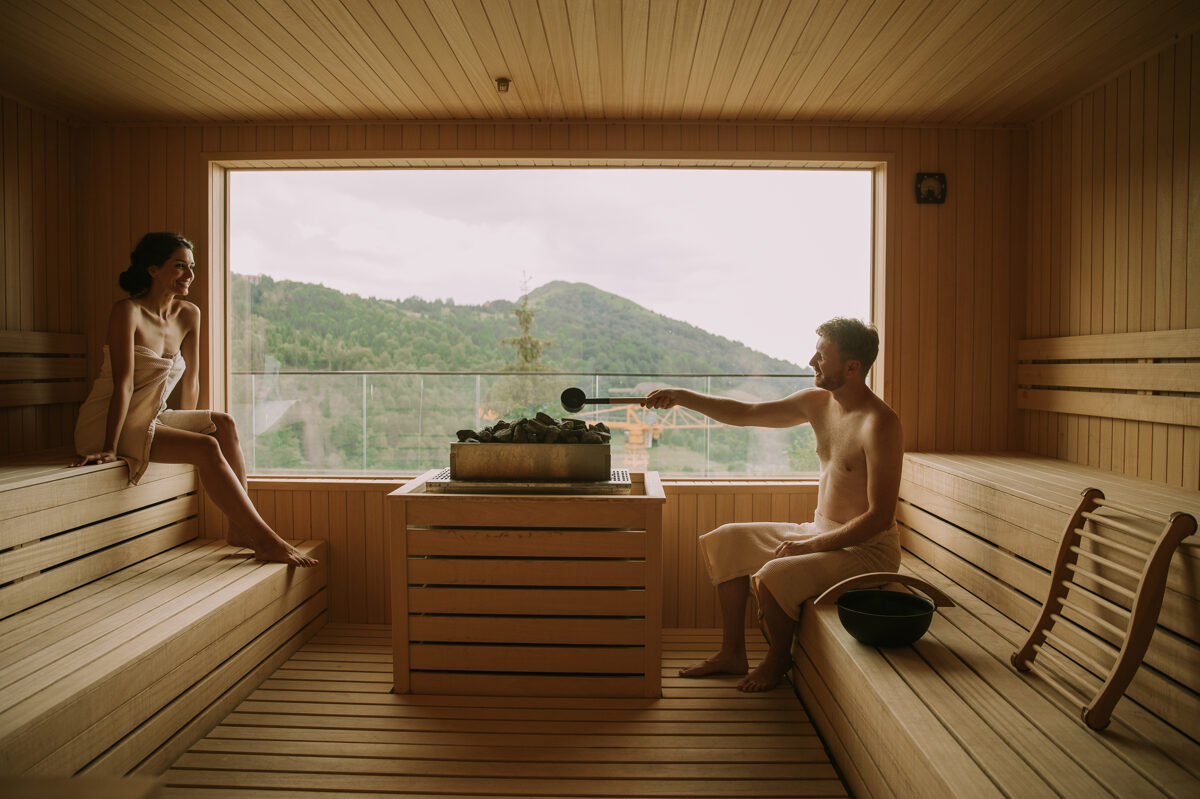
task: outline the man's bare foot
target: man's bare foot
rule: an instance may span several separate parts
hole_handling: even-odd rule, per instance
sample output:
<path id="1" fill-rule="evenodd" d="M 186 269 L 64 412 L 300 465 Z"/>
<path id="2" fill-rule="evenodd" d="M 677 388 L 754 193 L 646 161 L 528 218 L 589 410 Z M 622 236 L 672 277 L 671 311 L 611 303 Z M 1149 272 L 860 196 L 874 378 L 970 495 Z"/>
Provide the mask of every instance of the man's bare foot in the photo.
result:
<path id="1" fill-rule="evenodd" d="M 778 686 L 793 663 L 788 657 L 775 658 L 768 654 L 761 663 L 738 684 L 738 690 L 745 692 L 760 692 L 769 691 Z"/>
<path id="2" fill-rule="evenodd" d="M 691 678 L 706 676 L 714 674 L 746 674 L 748 670 L 748 662 L 745 654 L 727 654 L 720 652 L 702 662 L 679 670 L 679 676 Z"/>

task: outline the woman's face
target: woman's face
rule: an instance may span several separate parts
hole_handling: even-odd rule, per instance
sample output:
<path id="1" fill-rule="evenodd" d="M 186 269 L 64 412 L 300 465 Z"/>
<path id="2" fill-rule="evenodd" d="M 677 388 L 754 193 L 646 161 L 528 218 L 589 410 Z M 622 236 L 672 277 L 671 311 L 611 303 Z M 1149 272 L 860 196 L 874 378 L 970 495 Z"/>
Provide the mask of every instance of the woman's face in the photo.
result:
<path id="1" fill-rule="evenodd" d="M 171 254 L 161 266 L 150 267 L 149 271 L 154 281 L 154 288 L 163 290 L 176 295 L 186 296 L 195 275 L 195 264 L 192 251 L 186 248 L 179 248 Z"/>

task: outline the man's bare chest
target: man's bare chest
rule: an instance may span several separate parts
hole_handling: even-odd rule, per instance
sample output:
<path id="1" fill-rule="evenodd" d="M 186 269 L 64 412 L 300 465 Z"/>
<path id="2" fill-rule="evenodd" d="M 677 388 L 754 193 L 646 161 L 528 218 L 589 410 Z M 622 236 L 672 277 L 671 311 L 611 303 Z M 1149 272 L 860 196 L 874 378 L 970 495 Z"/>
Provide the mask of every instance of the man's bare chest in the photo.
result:
<path id="1" fill-rule="evenodd" d="M 866 476 L 866 458 L 859 426 L 851 419 L 842 419 L 832 423 L 823 419 L 821 423 L 814 421 L 813 425 L 817 440 L 817 454 L 822 466 L 822 470 L 846 476 L 861 475 Z"/>

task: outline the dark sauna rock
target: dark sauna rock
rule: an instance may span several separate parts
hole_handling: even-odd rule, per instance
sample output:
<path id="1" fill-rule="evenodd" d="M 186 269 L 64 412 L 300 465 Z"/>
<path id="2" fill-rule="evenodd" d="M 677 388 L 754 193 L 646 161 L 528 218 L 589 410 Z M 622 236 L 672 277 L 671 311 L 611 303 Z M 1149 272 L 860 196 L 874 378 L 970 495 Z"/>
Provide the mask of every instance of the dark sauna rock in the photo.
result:
<path id="1" fill-rule="evenodd" d="M 566 444 L 589 443 L 608 443 L 612 439 L 608 426 L 600 422 L 590 426 L 585 420 L 572 418 L 557 420 L 547 414 L 538 412 L 533 419 L 522 418 L 510 423 L 505 420 L 499 420 L 492 425 L 477 431 L 466 429 L 457 431 L 456 436 L 460 443 L 555 443 Z"/>

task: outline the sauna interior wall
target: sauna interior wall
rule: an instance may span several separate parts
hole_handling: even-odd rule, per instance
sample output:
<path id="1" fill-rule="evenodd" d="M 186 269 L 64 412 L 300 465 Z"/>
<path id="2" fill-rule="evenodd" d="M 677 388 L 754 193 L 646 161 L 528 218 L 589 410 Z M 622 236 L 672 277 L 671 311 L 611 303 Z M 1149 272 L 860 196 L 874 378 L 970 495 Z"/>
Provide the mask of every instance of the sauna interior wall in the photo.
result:
<path id="1" fill-rule="evenodd" d="M 4 175 L 0 200 L 0 332 L 28 331 L 78 333 L 87 331 L 85 294 L 77 284 L 82 272 L 78 260 L 75 193 L 78 177 L 75 167 L 74 145 L 79 141 L 79 132 L 62 119 L 6 97 L 0 97 L 0 171 Z M 76 406 L 59 404 L 33 407 L 0 408 L 0 452 L 24 452 L 65 445 L 71 442 Z"/>
<path id="2" fill-rule="evenodd" d="M 1200 34 L 1192 34 L 1035 123 L 1031 140 L 1031 250 L 1023 338 L 1034 338 L 1200 328 Z M 1040 411 L 1024 411 L 1023 450 L 1200 490 L 1200 428 Z"/>
<path id="3" fill-rule="evenodd" d="M 148 229 L 178 228 L 196 241 L 199 270 L 191 295 L 200 302 L 210 292 L 208 215 L 224 213 L 218 196 L 211 210 L 205 157 L 284 158 L 284 165 L 300 165 L 305 158 L 352 158 L 357 154 L 398 153 L 452 164 L 473 155 L 631 157 L 642 163 L 700 153 L 731 159 L 786 157 L 799 153 L 893 153 L 896 173 L 889 182 L 888 271 L 882 316 L 886 364 L 881 391 L 902 416 L 907 449 L 1012 449 L 1021 443 L 1015 422 L 1013 352 L 1016 321 L 1024 317 L 1022 284 L 1026 251 L 1028 136 L 1024 129 L 936 129 L 745 124 L 594 123 L 590 124 L 518 123 L 338 124 L 207 126 L 108 126 L 89 129 L 84 193 L 89 211 L 81 225 L 93 251 L 87 286 L 92 354 L 98 356 L 108 307 L 118 295 L 115 280 L 132 240 Z M 917 171 L 945 171 L 950 179 L 949 201 L 941 206 L 915 204 L 912 185 Z M 213 309 L 204 307 L 208 340 L 202 347 L 206 358 L 222 345 Z M 202 392 L 222 397 L 221 376 L 205 368 Z"/>
<path id="4" fill-rule="evenodd" d="M 205 267 L 210 262 L 209 219 L 223 214 L 223 197 L 209 194 L 209 156 L 255 154 L 298 167 L 304 158 L 342 158 L 383 151 L 423 155 L 439 163 L 482 153 L 618 156 L 635 153 L 642 164 L 703 152 L 731 159 L 784 157 L 800 153 L 893 153 L 887 205 L 888 275 L 882 298 L 883 340 L 890 367 L 883 374 L 881 391 L 902 415 L 908 449 L 1009 449 L 1019 444 L 1014 398 L 1013 351 L 1018 320 L 1023 319 L 1028 139 L 1025 129 L 934 129 L 752 124 L 587 123 L 333 124 L 197 126 L 118 125 L 47 129 L 30 125 L 28 138 L 7 120 L 47 118 L 35 109 L 5 99 L 4 151 L 5 226 L 24 230 L 18 247 L 5 246 L 3 270 L 6 306 L 13 286 L 34 327 L 54 324 L 87 333 L 92 375 L 98 370 L 108 311 L 120 294 L 115 281 L 135 240 L 147 230 L 177 229 L 194 238 L 200 268 L 192 294 L 206 316 L 202 392 L 210 399 L 224 395 L 222 377 L 208 369 L 212 354 L 224 346 L 219 318 L 207 298 L 221 290 Z M 335 614 L 349 621 L 377 621 L 384 608 L 376 577 L 368 573 L 381 540 L 383 490 L 368 483 L 333 487 L 256 481 L 255 499 L 289 537 L 329 537 L 334 547 L 332 571 L 344 577 L 345 600 L 335 599 Z M 695 567 L 694 538 L 728 515 L 768 503 L 772 513 L 811 514 L 797 497 L 813 489 L 797 483 L 764 499 L 759 488 L 667 488 L 678 544 L 666 581 L 675 586 L 664 610 L 672 624 L 707 626 L 714 623 L 712 593 Z M 2 411 L 5 450 L 19 452 L 70 439 L 73 407 L 52 418 L 45 435 L 30 439 L 22 411 Z M 945 206 L 916 206 L 911 192 L 917 171 L 946 171 L 951 189 Z M 53 139 L 66 162 L 51 178 L 35 156 Z M 33 289 L 42 258 L 58 270 L 54 288 Z M 222 535 L 221 517 L 206 503 L 203 517 L 207 536 Z M 26 207 L 39 222 L 20 228 Z M 44 202 L 21 203 L 21 196 L 40 194 Z M 79 200 L 77 215 L 69 201 L 74 190 Z M 64 137 L 78 145 L 64 150 Z"/>

